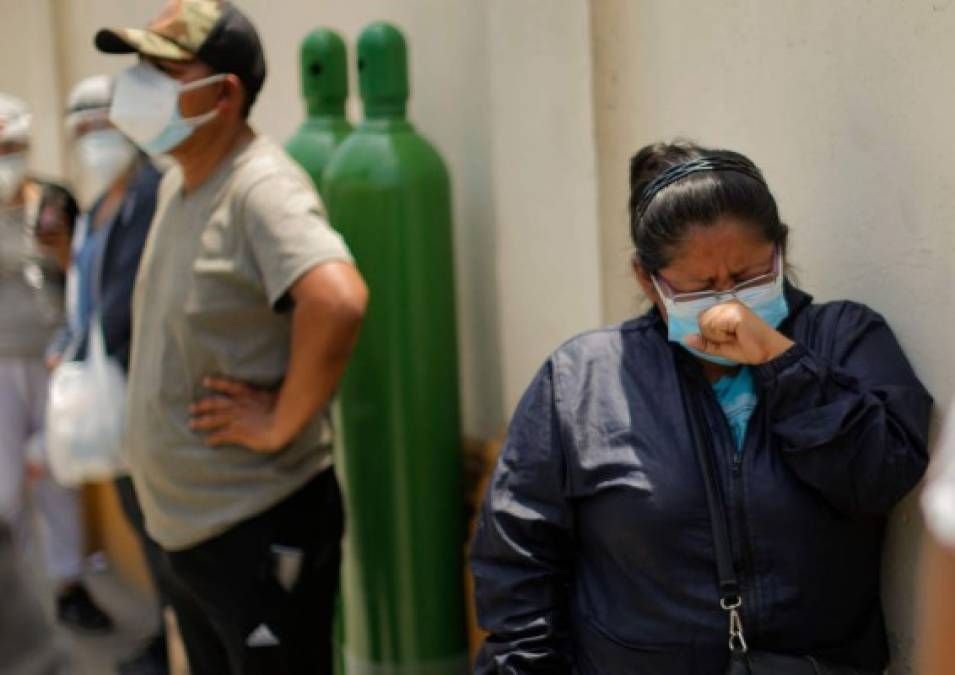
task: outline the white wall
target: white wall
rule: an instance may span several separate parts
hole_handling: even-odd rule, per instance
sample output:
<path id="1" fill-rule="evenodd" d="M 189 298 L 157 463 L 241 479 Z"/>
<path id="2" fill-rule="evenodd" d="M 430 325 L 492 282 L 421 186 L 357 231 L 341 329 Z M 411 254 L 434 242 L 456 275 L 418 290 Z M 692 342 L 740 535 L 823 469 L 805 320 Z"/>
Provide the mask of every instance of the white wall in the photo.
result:
<path id="1" fill-rule="evenodd" d="M 44 176 L 60 176 L 62 161 L 60 142 L 62 126 L 57 63 L 57 54 L 54 49 L 53 14 L 51 10 L 52 0 L 0 0 L 0 91 L 15 96 L 30 104 L 33 114 L 34 139 L 31 150 L 31 169 Z"/>
<path id="2" fill-rule="evenodd" d="M 596 162 L 592 108 L 592 69 L 587 4 L 579 0 L 556 2 L 549 0 L 491 0 L 489 25 L 493 186 L 498 230 L 496 255 L 500 282 L 499 305 L 501 323 L 505 410 L 509 415 L 544 358 L 567 338 L 601 324 L 599 247 L 597 221 Z"/>
<path id="3" fill-rule="evenodd" d="M 613 320 L 632 315 L 639 295 L 626 267 L 631 250 L 627 232 L 627 161 L 645 143 L 680 136 L 745 152 L 761 165 L 779 201 L 782 216 L 792 227 L 792 255 L 802 286 L 821 300 L 851 298 L 869 304 L 887 317 L 926 385 L 943 407 L 954 395 L 955 300 L 953 293 L 955 182 L 952 68 L 955 4 L 937 1 L 849 0 L 721 0 L 703 3 L 686 0 L 592 0 L 592 9 L 605 312 Z M 899 656 L 894 672 L 907 672 L 913 635 L 911 623 L 915 544 L 921 528 L 911 500 L 896 516 L 887 560 L 886 599 L 892 626 L 892 646 Z"/>

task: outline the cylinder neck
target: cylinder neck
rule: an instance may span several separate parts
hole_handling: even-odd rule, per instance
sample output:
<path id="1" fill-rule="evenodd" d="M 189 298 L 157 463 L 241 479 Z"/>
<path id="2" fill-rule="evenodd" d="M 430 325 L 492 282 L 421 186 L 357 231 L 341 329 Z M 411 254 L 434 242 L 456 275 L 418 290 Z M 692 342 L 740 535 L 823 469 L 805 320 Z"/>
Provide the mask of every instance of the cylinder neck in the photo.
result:
<path id="1" fill-rule="evenodd" d="M 344 117 L 346 100 L 348 95 L 347 58 L 345 44 L 341 37 L 334 31 L 320 27 L 308 35 L 303 41 L 300 51 L 301 85 L 308 116 L 312 118 L 335 117 Z"/>
<path id="2" fill-rule="evenodd" d="M 387 133 L 392 134 L 402 132 L 414 132 L 414 127 L 406 118 L 390 117 L 381 117 L 375 118 L 366 116 L 358 126 L 360 130 L 373 133 Z"/>
<path id="3" fill-rule="evenodd" d="M 328 99 L 324 100 L 316 100 L 306 99 L 306 106 L 308 117 L 313 119 L 340 118 L 344 119 L 346 104 L 345 100 L 332 100 Z"/>
<path id="4" fill-rule="evenodd" d="M 383 21 L 368 25 L 358 39 L 358 67 L 361 96 L 363 100 L 365 117 L 369 119 L 405 119 L 409 92 L 406 43 L 402 33 L 395 27 Z"/>
<path id="5" fill-rule="evenodd" d="M 406 101 L 401 101 L 376 101 L 372 102 L 366 101 L 364 105 L 364 113 L 366 118 L 370 120 L 381 120 L 385 119 L 406 120 Z"/>

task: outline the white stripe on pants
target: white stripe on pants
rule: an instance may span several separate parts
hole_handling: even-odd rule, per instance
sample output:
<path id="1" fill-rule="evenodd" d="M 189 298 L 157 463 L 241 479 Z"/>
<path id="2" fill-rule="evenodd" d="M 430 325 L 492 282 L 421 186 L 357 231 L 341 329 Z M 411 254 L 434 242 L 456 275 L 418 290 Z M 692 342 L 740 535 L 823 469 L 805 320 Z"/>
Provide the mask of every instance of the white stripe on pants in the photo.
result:
<path id="1" fill-rule="evenodd" d="M 0 358 L 0 517 L 13 526 L 21 556 L 35 553 L 33 533 L 36 525 L 40 525 L 47 574 L 52 580 L 63 582 L 78 578 L 82 570 L 82 531 L 80 522 L 78 490 L 59 486 L 49 474 L 28 486 L 25 476 L 28 446 L 38 438 L 42 438 L 48 387 L 48 373 L 42 359 Z"/>

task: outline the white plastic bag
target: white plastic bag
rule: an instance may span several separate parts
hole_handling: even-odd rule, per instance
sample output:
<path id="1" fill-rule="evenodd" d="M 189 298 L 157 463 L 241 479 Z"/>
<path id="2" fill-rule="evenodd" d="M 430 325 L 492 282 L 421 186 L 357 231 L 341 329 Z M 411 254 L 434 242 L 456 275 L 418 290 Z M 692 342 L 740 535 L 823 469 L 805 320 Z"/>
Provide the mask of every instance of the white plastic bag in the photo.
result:
<path id="1" fill-rule="evenodd" d="M 116 361 L 107 356 L 100 322 L 95 316 L 90 325 L 87 354 L 85 361 L 65 362 L 58 366 L 51 375 L 46 417 L 46 440 L 49 466 L 55 479 L 65 486 L 75 486 L 85 482 L 109 479 L 127 472 L 120 452 L 126 417 L 126 382 L 124 373 Z"/>

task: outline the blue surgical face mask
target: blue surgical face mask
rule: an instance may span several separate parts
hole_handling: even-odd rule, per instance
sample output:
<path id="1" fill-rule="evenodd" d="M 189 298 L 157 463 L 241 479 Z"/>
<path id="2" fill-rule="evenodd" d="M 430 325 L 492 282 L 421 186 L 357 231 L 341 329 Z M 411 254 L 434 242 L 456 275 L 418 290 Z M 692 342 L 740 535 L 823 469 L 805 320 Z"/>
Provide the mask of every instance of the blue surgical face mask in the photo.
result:
<path id="1" fill-rule="evenodd" d="M 109 117 L 113 124 L 150 155 L 159 155 L 167 153 L 182 144 L 196 129 L 212 120 L 219 112 L 214 108 L 205 114 L 189 118 L 183 118 L 179 109 L 179 97 L 181 93 L 213 84 L 222 81 L 227 75 L 219 74 L 182 84 L 148 63 L 141 63 L 124 71 L 117 77 Z"/>
<path id="2" fill-rule="evenodd" d="M 679 344 L 699 358 L 725 366 L 735 366 L 739 363 L 723 357 L 711 355 L 686 347 L 685 340 L 688 336 L 700 333 L 699 316 L 714 306 L 735 299 L 742 303 L 775 330 L 789 315 L 789 308 L 784 293 L 784 278 L 782 256 L 777 254 L 774 265 L 774 272 L 743 283 L 728 291 L 718 292 L 666 293 L 655 276 L 651 278 L 666 309 L 669 341 Z"/>

